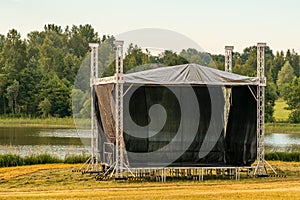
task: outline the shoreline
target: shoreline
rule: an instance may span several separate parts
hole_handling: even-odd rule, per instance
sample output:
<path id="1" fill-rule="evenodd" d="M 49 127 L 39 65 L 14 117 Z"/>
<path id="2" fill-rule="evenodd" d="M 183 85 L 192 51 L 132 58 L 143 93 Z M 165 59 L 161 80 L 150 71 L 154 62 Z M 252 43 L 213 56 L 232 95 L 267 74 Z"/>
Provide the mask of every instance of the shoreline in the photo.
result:
<path id="1" fill-rule="evenodd" d="M 70 117 L 71 118 L 1 118 L 0 116 L 0 128 L 27 127 L 37 128 L 54 129 L 74 129 L 76 128 L 74 119 Z M 300 124 L 278 123 L 274 122 L 276 123 L 266 123 L 265 126 L 265 132 L 266 134 L 277 133 L 298 134 L 300 134 Z"/>
<path id="2" fill-rule="evenodd" d="M 0 128 L 25 128 L 23 127 L 30 128 L 52 129 L 75 129 L 75 122 L 73 118 L 5 118 L 1 118 L 0 116 Z M 296 134 L 300 134 L 300 124 L 277 123 L 276 123 L 266 123 L 265 126 L 265 132 L 266 134 L 277 133 Z M 276 157 L 276 159 L 279 159 L 278 155 L 273 155 L 272 153 L 272 158 Z M 271 153 L 273 152 L 268 152 Z"/>
<path id="3" fill-rule="evenodd" d="M 282 123 L 266 123 L 265 126 L 265 134 L 278 133 L 295 134 L 300 134 L 300 124 L 296 124 Z"/>
<path id="4" fill-rule="evenodd" d="M 75 129 L 75 124 L 74 119 L 70 117 L 71 118 L 1 118 L 0 116 L 0 128 L 12 128 L 17 127 L 15 128 L 22 127 L 26 127 L 31 128 L 29 127 L 36 128 L 55 129 L 59 128 L 60 129 Z"/>

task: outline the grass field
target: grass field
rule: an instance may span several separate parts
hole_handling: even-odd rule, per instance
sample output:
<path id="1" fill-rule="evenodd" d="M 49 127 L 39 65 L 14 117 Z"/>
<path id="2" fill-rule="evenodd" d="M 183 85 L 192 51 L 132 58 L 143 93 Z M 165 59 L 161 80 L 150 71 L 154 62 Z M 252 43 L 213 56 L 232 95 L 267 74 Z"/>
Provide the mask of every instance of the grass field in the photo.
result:
<path id="1" fill-rule="evenodd" d="M 20 117 L 22 118 L 16 118 L 0 117 L 0 127 L 32 127 L 51 128 L 69 128 L 67 129 L 75 128 L 74 121 L 74 119 L 72 118 L 26 118 Z"/>
<path id="2" fill-rule="evenodd" d="M 104 181 L 95 181 L 92 176 L 86 174 L 76 173 L 70 171 L 80 167 L 80 165 L 60 164 L 39 165 L 18 167 L 0 168 L 0 199 L 82 199 L 257 199 L 259 194 L 259 199 L 299 199 L 300 195 L 300 162 L 269 162 L 279 171 L 286 171 L 288 176 L 285 178 L 246 178 L 238 181 L 234 180 L 206 180 L 202 182 L 196 181 L 181 181 L 161 183 L 157 182 L 126 182 Z"/>
<path id="3" fill-rule="evenodd" d="M 290 110 L 288 110 L 284 109 L 288 107 L 288 105 L 286 103 L 283 99 L 279 99 L 275 102 L 274 111 L 274 117 L 276 122 L 283 122 L 288 120 L 288 116 L 290 112 Z"/>

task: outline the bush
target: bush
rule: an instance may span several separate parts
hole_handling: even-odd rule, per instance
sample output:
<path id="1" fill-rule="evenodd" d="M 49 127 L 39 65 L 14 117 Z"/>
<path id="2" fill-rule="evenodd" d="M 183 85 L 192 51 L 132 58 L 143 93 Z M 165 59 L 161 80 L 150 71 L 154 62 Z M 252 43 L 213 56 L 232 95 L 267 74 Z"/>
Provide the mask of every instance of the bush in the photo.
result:
<path id="1" fill-rule="evenodd" d="M 72 164 L 79 163 L 83 163 L 87 161 L 89 157 L 90 156 L 82 155 L 68 155 L 70 156 L 66 156 L 64 160 L 64 163 Z"/>
<path id="2" fill-rule="evenodd" d="M 24 163 L 25 165 L 42 164 L 60 163 L 64 162 L 60 159 L 54 156 L 52 156 L 48 154 L 41 154 L 37 155 L 33 154 L 34 155 L 26 156 L 24 159 Z"/>
<path id="3" fill-rule="evenodd" d="M 291 161 L 300 162 L 300 152 L 267 152 L 265 155 L 265 159 L 268 160 L 277 160 L 291 162 Z"/>
<path id="4" fill-rule="evenodd" d="M 289 115 L 289 122 L 294 123 L 300 123 L 300 110 L 296 110 L 292 111 Z"/>
<path id="5" fill-rule="evenodd" d="M 74 164 L 77 163 L 83 163 L 88 159 L 88 155 L 70 155 L 65 157 L 67 158 L 63 159 L 60 159 L 55 156 L 54 156 L 47 154 L 35 154 L 28 156 L 22 157 L 18 155 L 12 154 L 4 154 L 0 155 L 0 167 L 4 167 L 19 166 L 26 165 L 43 164 L 62 163 Z"/>
<path id="6" fill-rule="evenodd" d="M 23 157 L 22 159 L 19 155 L 11 154 L 2 154 L 4 155 L 0 155 L 0 167 L 6 167 L 15 166 L 19 166 L 24 165 L 24 162 Z"/>

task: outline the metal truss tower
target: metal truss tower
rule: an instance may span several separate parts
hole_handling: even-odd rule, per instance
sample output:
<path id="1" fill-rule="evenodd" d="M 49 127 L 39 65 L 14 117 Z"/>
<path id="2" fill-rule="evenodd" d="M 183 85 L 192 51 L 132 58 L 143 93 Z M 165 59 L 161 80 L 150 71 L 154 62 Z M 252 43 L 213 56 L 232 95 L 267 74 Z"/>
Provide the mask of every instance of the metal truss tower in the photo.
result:
<path id="1" fill-rule="evenodd" d="M 96 120 L 95 109 L 95 81 L 98 77 L 98 50 L 99 44 L 97 43 L 90 43 L 89 45 L 91 53 L 90 58 L 91 59 L 90 64 L 90 82 L 91 102 L 91 156 L 84 164 L 80 169 L 80 171 L 93 173 L 94 171 L 95 173 L 99 172 L 99 145 L 98 147 L 99 141 L 98 128 Z"/>
<path id="2" fill-rule="evenodd" d="M 265 68 L 265 51 L 266 43 L 258 43 L 257 46 L 257 76 L 259 79 L 259 84 L 257 87 L 257 141 L 257 164 L 255 168 L 254 175 L 257 176 L 267 176 L 267 172 L 266 165 L 269 166 L 274 173 L 277 174 L 275 170 L 272 167 L 265 159 L 264 133 L 265 107 L 265 89 L 266 85 Z"/>
<path id="3" fill-rule="evenodd" d="M 232 46 L 225 46 L 225 70 L 226 72 L 230 72 L 231 74 L 232 70 L 232 64 L 233 66 L 232 61 L 233 61 L 232 54 L 234 47 Z"/>
<path id="4" fill-rule="evenodd" d="M 123 75 L 123 47 L 124 41 L 115 41 L 116 55 L 115 59 L 116 65 L 116 69 L 115 76 L 116 80 L 115 95 L 115 115 L 116 137 L 116 144 L 115 149 L 116 147 L 115 153 L 116 151 L 115 173 L 115 178 L 119 179 L 123 177 L 123 173 L 125 168 L 124 159 L 124 154 L 123 149 L 124 151 L 123 126 L 123 82 L 124 84 Z"/>
<path id="5" fill-rule="evenodd" d="M 230 105 L 231 89 L 230 87 L 226 87 L 225 90 L 225 94 L 224 117 L 224 128 L 225 126 L 224 133 L 224 138 L 226 135 L 226 129 L 228 121 L 229 113 L 230 109 Z M 232 46 L 225 46 L 225 71 L 231 73 L 232 71 L 232 67 L 233 63 L 232 54 L 234 47 Z"/>
<path id="6" fill-rule="evenodd" d="M 94 80 L 99 77 L 98 76 L 98 50 L 99 44 L 97 43 L 90 43 L 89 46 L 91 49 L 91 67 L 90 78 L 91 98 L 91 146 L 92 152 L 91 165 L 91 170 L 96 172 L 100 169 L 98 167 L 99 161 L 98 156 L 99 152 L 98 145 L 99 143 L 98 128 L 96 120 L 95 109 L 95 91 Z"/>

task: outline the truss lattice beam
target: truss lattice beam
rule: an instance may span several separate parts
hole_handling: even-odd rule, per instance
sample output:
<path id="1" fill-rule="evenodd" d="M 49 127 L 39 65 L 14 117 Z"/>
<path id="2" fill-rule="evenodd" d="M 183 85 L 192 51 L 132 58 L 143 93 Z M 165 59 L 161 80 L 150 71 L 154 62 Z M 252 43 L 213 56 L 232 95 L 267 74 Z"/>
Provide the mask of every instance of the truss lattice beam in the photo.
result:
<path id="1" fill-rule="evenodd" d="M 232 54 L 234 47 L 232 46 L 225 46 L 225 71 L 228 72 L 232 72 L 232 67 L 233 63 Z"/>
<path id="2" fill-rule="evenodd" d="M 122 41 L 115 41 L 116 51 L 116 55 L 115 59 L 116 61 L 116 70 L 115 75 L 116 83 L 115 98 L 115 102 L 116 106 L 115 109 L 116 116 L 115 114 L 116 130 L 116 148 L 115 152 L 116 152 L 115 174 L 115 178 L 123 178 L 123 172 L 125 167 L 124 164 L 124 154 L 123 149 L 124 151 L 123 143 L 124 145 L 123 132 L 123 82 L 124 84 L 123 75 L 123 46 L 124 42 Z"/>
<path id="3" fill-rule="evenodd" d="M 95 95 L 94 80 L 99 77 L 98 76 L 98 48 L 99 44 L 97 43 L 90 43 L 89 46 L 91 49 L 91 57 L 90 78 L 91 98 L 91 154 L 90 165 L 90 169 L 87 169 L 87 171 L 99 171 L 98 165 L 99 163 L 99 157 L 98 159 L 99 151 L 98 146 L 99 140 L 98 133 L 98 129 L 96 121 L 95 110 Z"/>
<path id="4" fill-rule="evenodd" d="M 228 122 L 230 107 L 231 101 L 230 103 L 231 93 L 231 87 L 225 87 L 224 90 L 224 96 L 225 100 L 224 109 L 224 139 L 226 136 L 226 129 Z M 233 62 L 232 64 L 233 59 L 232 58 L 232 54 L 234 47 L 232 46 L 225 46 L 225 71 L 230 73 L 232 72 L 232 68 Z M 226 159 L 225 152 L 224 150 L 224 161 L 226 164 Z"/>
<path id="5" fill-rule="evenodd" d="M 228 121 L 229 114 L 230 108 L 230 104 L 231 88 L 229 87 L 225 87 L 225 97 L 224 114 L 224 128 L 225 126 L 224 133 L 224 137 L 226 137 L 226 129 Z M 233 46 L 225 46 L 225 71 L 230 73 L 232 72 L 232 68 L 233 64 L 232 61 L 233 61 L 232 57 L 232 53 L 234 48 Z"/>
<path id="6" fill-rule="evenodd" d="M 257 164 L 255 168 L 254 175 L 259 176 L 266 176 L 267 172 L 266 165 L 270 167 L 275 174 L 277 174 L 273 168 L 271 166 L 265 159 L 264 133 L 265 128 L 264 126 L 265 120 L 264 115 L 265 117 L 265 88 L 266 84 L 265 69 L 265 51 L 266 43 L 258 43 L 257 46 L 257 76 L 259 79 L 259 84 L 257 87 Z"/>

